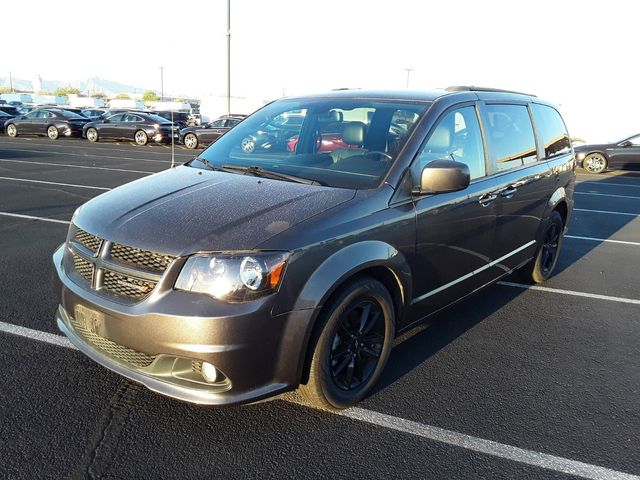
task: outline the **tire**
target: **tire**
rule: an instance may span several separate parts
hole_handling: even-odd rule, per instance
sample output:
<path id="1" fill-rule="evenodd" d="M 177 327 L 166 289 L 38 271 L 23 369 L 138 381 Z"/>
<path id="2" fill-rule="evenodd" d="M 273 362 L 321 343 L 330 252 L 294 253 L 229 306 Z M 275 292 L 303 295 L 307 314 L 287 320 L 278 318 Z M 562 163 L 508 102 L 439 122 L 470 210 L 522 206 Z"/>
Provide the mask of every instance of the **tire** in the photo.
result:
<path id="1" fill-rule="evenodd" d="M 86 136 L 87 139 L 91 142 L 96 142 L 99 140 L 99 136 L 98 132 L 96 128 L 90 127 L 92 128 L 87 129 Z"/>
<path id="2" fill-rule="evenodd" d="M 148 136 L 143 130 L 139 130 L 135 132 L 134 136 L 134 140 L 137 145 L 143 146 L 147 144 L 148 142 Z"/>
<path id="3" fill-rule="evenodd" d="M 183 142 L 186 147 L 190 149 L 195 149 L 198 147 L 199 141 L 198 143 L 198 138 L 195 134 L 191 133 L 188 133 L 184 138 Z"/>
<path id="4" fill-rule="evenodd" d="M 564 223 L 561 216 L 558 211 L 554 210 L 546 221 L 542 237 L 542 243 L 539 248 L 536 257 L 519 271 L 521 278 L 526 281 L 532 281 L 535 283 L 543 283 L 551 277 L 556 266 L 562 246 L 563 238 Z"/>
<path id="5" fill-rule="evenodd" d="M 52 125 L 47 128 L 47 136 L 52 140 L 57 140 L 59 137 L 59 133 L 58 128 Z"/>
<path id="6" fill-rule="evenodd" d="M 340 287 L 337 294 L 325 306 L 318 321 L 318 329 L 310 344 L 311 358 L 308 383 L 299 387 L 304 401 L 314 407 L 329 410 L 343 409 L 355 405 L 367 395 L 379 379 L 386 364 L 393 345 L 395 330 L 395 316 L 392 299 L 387 289 L 378 281 L 369 277 L 360 277 Z"/>
<path id="7" fill-rule="evenodd" d="M 9 124 L 8 126 L 7 124 L 6 131 L 7 135 L 13 138 L 17 137 L 18 136 L 18 132 L 17 127 L 13 124 Z"/>
<path id="8" fill-rule="evenodd" d="M 583 169 L 590 173 L 598 174 L 604 172 L 608 166 L 608 162 L 605 156 L 601 153 L 595 152 L 587 155 L 583 160 L 582 165 Z"/>
<path id="9" fill-rule="evenodd" d="M 246 153 L 253 153 L 255 150 L 256 145 L 254 139 L 248 137 L 248 138 L 243 139 L 241 143 L 242 150 Z"/>

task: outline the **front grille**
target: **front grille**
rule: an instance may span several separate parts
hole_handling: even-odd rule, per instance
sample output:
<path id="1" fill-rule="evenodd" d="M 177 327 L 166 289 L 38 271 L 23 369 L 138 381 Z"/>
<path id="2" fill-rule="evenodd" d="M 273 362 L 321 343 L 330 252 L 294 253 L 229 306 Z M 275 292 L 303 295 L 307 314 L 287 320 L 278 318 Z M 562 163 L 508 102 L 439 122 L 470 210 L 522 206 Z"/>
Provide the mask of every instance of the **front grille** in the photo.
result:
<path id="1" fill-rule="evenodd" d="M 150 294 L 153 289 L 155 288 L 156 282 L 136 278 L 108 270 L 104 270 L 103 285 L 104 290 L 119 296 L 126 297 L 135 300 L 141 300 Z"/>
<path id="2" fill-rule="evenodd" d="M 152 356 L 123 346 L 94 333 L 86 329 L 73 318 L 72 323 L 75 330 L 86 341 L 94 347 L 112 358 L 139 368 L 148 367 L 155 360 L 156 356 Z"/>
<path id="3" fill-rule="evenodd" d="M 74 241 L 82 245 L 91 251 L 97 253 L 101 247 L 102 241 L 99 237 L 88 233 L 78 228 L 74 236 Z"/>
<path id="4" fill-rule="evenodd" d="M 85 260 L 77 255 L 73 255 L 74 269 L 78 274 L 84 278 L 90 283 L 92 282 L 93 278 L 94 268 L 93 264 Z"/>
<path id="5" fill-rule="evenodd" d="M 114 243 L 111 248 L 110 253 L 112 258 L 124 263 L 137 266 L 141 268 L 158 272 L 164 272 L 169 265 L 174 259 L 174 257 L 164 255 L 149 251 Z"/>

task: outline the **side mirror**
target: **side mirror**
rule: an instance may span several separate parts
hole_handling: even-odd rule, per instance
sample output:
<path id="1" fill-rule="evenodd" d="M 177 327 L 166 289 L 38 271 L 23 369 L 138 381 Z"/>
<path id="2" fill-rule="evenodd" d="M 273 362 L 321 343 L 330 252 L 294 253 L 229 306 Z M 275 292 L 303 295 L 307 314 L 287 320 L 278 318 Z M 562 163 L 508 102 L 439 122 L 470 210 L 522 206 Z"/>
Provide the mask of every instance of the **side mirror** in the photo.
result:
<path id="1" fill-rule="evenodd" d="M 621 147 L 625 148 L 633 145 L 633 143 L 629 140 L 627 140 L 619 144 Z"/>
<path id="2" fill-rule="evenodd" d="M 433 194 L 459 191 L 467 188 L 470 182 L 470 172 L 468 166 L 463 163 L 451 160 L 436 160 L 427 164 L 423 169 L 421 173 L 421 184 L 413 189 L 415 194 Z"/>

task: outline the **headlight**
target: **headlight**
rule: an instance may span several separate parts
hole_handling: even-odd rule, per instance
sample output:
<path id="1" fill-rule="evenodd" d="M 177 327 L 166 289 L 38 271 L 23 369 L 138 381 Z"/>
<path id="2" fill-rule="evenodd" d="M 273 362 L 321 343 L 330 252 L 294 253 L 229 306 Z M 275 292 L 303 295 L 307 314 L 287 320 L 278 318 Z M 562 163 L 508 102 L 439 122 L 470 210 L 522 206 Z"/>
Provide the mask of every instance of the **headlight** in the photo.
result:
<path id="1" fill-rule="evenodd" d="M 252 253 L 196 255 L 189 258 L 181 271 L 175 284 L 175 289 L 206 294 L 225 301 L 236 302 L 248 301 L 273 292 L 278 288 L 289 253 L 279 252 L 257 252 Z"/>
<path id="2" fill-rule="evenodd" d="M 576 156 L 578 160 L 583 160 L 585 158 L 586 154 L 581 152 L 582 153 L 578 153 Z"/>

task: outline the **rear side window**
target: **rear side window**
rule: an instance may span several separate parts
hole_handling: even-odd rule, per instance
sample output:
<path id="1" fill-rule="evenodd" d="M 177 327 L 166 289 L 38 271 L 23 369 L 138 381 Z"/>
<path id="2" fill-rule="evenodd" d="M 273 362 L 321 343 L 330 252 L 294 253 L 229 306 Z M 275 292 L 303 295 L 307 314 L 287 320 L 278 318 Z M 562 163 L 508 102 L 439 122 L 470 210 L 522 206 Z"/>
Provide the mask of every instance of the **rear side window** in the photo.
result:
<path id="1" fill-rule="evenodd" d="M 569 136 L 564 123 L 558 112 L 554 109 L 548 106 L 536 104 L 532 104 L 532 110 L 535 124 L 544 146 L 545 158 L 547 158 L 571 152 L 571 144 Z"/>
<path id="2" fill-rule="evenodd" d="M 491 158 L 495 163 L 498 171 L 509 170 L 537 160 L 536 144 L 532 125 L 527 106 L 521 105 L 501 105 L 491 104 L 486 106 L 488 126 L 488 136 L 490 140 L 490 152 Z"/>

